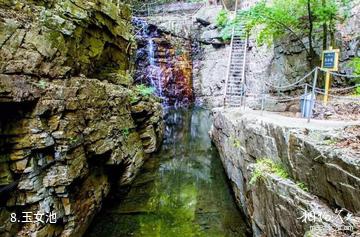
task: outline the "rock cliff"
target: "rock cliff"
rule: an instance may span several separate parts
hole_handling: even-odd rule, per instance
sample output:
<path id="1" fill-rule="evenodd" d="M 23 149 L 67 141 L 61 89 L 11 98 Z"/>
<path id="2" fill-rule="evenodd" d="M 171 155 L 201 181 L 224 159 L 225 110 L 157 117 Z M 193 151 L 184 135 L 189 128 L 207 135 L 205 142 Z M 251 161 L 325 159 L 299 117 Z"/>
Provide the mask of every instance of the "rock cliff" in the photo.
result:
<path id="1" fill-rule="evenodd" d="M 192 87 L 192 56 L 191 40 L 181 36 L 172 33 L 151 23 L 151 19 L 142 20 L 138 19 L 135 23 L 140 30 L 136 36 L 138 48 L 137 48 L 135 77 L 138 83 L 148 84 L 156 89 L 158 95 L 163 98 L 164 104 L 171 105 L 179 105 L 192 103 L 194 99 Z M 161 17 L 167 21 L 170 19 Z"/>
<path id="2" fill-rule="evenodd" d="M 114 186 L 129 184 L 149 153 L 154 152 L 159 145 L 163 135 L 162 110 L 159 101 L 151 95 L 145 95 L 132 86 L 132 57 L 136 44 L 131 31 L 131 17 L 129 8 L 122 4 L 117 6 L 109 1 L 99 0 L 84 1 L 80 0 L 38 1 L 8 0 L 0 2 L 0 109 L 2 113 L 0 119 L 0 236 L 81 236 L 96 213 L 101 207 L 103 200 Z M 56 218 L 50 223 L 46 220 L 46 216 L 56 213 Z M 36 220 L 37 214 L 43 215 L 42 221 Z M 16 219 L 10 219 L 14 214 Z M 31 217 L 25 218 L 25 214 Z"/>
<path id="3" fill-rule="evenodd" d="M 185 57 L 178 59 L 180 65 L 191 64 L 185 60 L 191 60 L 192 71 L 187 70 L 187 75 L 191 76 L 192 85 L 195 96 L 196 102 L 205 106 L 214 107 L 222 105 L 223 101 L 223 93 L 228 60 L 228 48 L 224 43 L 220 42 L 221 37 L 215 26 L 216 16 L 222 8 L 220 5 L 212 5 L 208 6 L 204 6 L 192 12 L 174 12 L 165 16 L 152 16 L 147 18 L 148 22 L 157 26 L 159 30 L 172 35 L 175 43 L 170 48 L 175 48 L 175 52 L 186 52 Z M 144 44 L 139 42 L 139 45 Z M 172 60 L 166 59 L 170 62 Z"/>
<path id="4" fill-rule="evenodd" d="M 354 144 L 359 130 L 359 124 L 324 121 L 314 121 L 308 125 L 304 120 L 293 118 L 288 118 L 278 115 L 264 112 L 264 116 L 254 111 L 240 112 L 236 110 L 214 110 L 214 122 L 211 133 L 212 138 L 220 153 L 223 164 L 230 180 L 238 203 L 248 218 L 253 230 L 254 236 L 311 236 L 358 236 L 360 227 L 360 217 L 355 215 L 360 211 L 359 198 L 360 194 L 359 153 L 358 145 L 344 147 L 344 144 Z M 311 219 L 305 218 L 307 214 Z"/>

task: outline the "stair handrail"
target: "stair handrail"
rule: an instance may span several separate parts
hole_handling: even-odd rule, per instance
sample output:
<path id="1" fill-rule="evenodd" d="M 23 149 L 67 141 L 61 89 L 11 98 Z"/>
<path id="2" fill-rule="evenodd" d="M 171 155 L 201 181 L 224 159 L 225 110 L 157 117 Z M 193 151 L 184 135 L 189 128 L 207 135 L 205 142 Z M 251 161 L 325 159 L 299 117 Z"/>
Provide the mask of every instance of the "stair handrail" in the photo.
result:
<path id="1" fill-rule="evenodd" d="M 230 74 L 231 66 L 232 53 L 233 49 L 233 45 L 235 29 L 235 23 L 232 28 L 231 39 L 230 46 L 230 50 L 228 62 L 227 74 L 226 75 L 225 83 L 224 100 L 224 108 L 226 105 L 226 97 L 228 86 L 228 82 Z M 238 0 L 236 0 L 235 3 L 235 9 L 233 14 L 232 17 L 233 18 L 235 19 L 237 15 L 237 10 Z"/>
<path id="2" fill-rule="evenodd" d="M 246 39 L 244 45 L 244 52 L 243 63 L 241 84 L 242 84 L 243 102 L 244 108 L 245 106 L 246 93 L 245 86 L 245 78 L 246 64 L 247 48 L 248 42 L 248 38 L 249 40 L 247 33 L 246 35 Z"/>

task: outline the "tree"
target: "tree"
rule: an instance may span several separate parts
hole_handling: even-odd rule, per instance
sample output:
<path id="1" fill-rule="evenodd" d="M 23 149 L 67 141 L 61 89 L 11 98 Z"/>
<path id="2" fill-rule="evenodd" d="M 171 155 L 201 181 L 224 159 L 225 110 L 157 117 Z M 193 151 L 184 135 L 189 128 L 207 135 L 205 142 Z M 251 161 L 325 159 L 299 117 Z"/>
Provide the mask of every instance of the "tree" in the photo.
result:
<path id="1" fill-rule="evenodd" d="M 257 37 L 258 44 L 270 43 L 277 39 L 282 39 L 290 34 L 296 39 L 305 50 L 311 66 L 313 67 L 319 63 L 319 57 L 314 49 L 314 43 L 322 38 L 323 50 L 328 47 L 327 39 L 330 35 L 331 46 L 335 46 L 335 41 L 336 23 L 345 19 L 350 0 L 344 0 L 340 1 L 334 0 L 273 0 L 271 4 L 266 1 L 261 1 L 248 10 L 242 11 L 239 14 L 242 24 L 244 24 L 249 32 L 256 27 L 261 27 Z M 304 39 L 308 39 L 308 43 L 305 43 Z M 320 36 L 318 32 L 323 32 Z"/>

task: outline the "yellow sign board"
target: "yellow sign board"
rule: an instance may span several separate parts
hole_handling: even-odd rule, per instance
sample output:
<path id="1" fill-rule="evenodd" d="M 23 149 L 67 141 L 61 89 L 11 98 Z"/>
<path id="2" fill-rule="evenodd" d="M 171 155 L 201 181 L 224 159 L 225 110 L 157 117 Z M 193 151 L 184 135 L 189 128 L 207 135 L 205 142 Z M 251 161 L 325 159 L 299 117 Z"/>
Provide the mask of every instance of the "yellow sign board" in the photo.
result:
<path id="1" fill-rule="evenodd" d="M 325 90 L 324 101 L 324 105 L 327 105 L 329 93 L 330 85 L 330 71 L 338 71 L 339 57 L 340 50 L 338 49 L 332 49 L 332 47 L 329 48 L 331 49 L 323 51 L 322 58 L 322 63 L 321 67 L 326 70 L 327 70 L 326 74 L 325 83 Z"/>
<path id="2" fill-rule="evenodd" d="M 321 67 L 326 70 L 331 71 L 338 71 L 339 57 L 340 50 L 338 49 L 331 49 L 323 51 L 322 56 L 322 63 Z"/>

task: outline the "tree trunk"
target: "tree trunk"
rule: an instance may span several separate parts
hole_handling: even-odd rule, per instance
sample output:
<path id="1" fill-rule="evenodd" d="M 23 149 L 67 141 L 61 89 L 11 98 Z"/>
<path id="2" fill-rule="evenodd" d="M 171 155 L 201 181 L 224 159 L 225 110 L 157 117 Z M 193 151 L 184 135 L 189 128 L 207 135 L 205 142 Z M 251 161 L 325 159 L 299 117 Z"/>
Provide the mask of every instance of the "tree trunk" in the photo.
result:
<path id="1" fill-rule="evenodd" d="M 308 55 L 311 68 L 312 68 L 316 65 L 314 63 L 317 56 L 313 47 L 313 20 L 311 8 L 311 4 L 310 0 L 307 0 L 307 7 L 308 15 L 309 31 L 308 35 L 309 45 L 309 55 Z"/>
<path id="2" fill-rule="evenodd" d="M 336 47 L 335 32 L 336 30 L 334 26 L 333 20 L 331 20 L 330 23 L 331 27 L 330 28 L 330 43 L 333 48 L 337 48 Z"/>
<path id="3" fill-rule="evenodd" d="M 323 50 L 326 50 L 327 48 L 327 40 L 328 28 L 326 23 L 324 23 L 323 26 Z M 322 6 L 326 6 L 326 0 L 322 0 Z"/>

